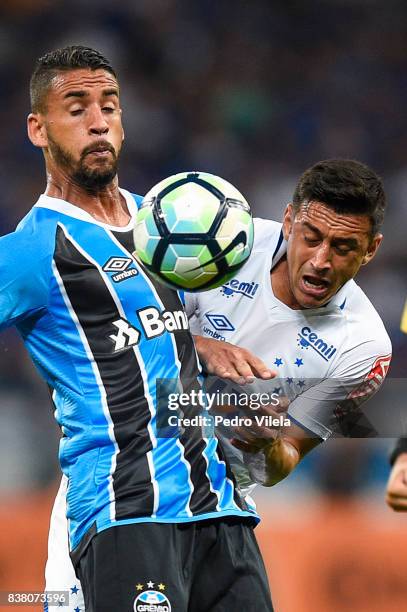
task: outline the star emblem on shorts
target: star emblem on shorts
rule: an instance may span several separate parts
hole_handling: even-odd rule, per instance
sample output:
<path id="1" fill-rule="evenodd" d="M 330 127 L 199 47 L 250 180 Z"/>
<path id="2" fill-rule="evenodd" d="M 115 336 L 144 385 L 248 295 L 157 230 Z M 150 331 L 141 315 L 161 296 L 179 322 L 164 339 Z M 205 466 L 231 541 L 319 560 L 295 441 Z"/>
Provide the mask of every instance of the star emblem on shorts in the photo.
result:
<path id="1" fill-rule="evenodd" d="M 286 381 L 288 384 L 292 384 L 293 382 L 293 378 L 289 377 L 286 379 Z"/>
<path id="2" fill-rule="evenodd" d="M 139 591 L 143 590 L 143 584 L 139 583 L 136 586 L 136 590 Z"/>
<path id="3" fill-rule="evenodd" d="M 165 586 L 163 583 L 159 583 L 158 586 L 158 588 L 160 591 L 164 591 L 166 587 Z"/>
<path id="4" fill-rule="evenodd" d="M 147 588 L 152 589 L 154 588 L 154 582 L 150 581 L 148 582 L 147 583 Z"/>
<path id="5" fill-rule="evenodd" d="M 305 386 L 305 381 L 303 380 L 299 380 L 298 385 L 301 388 Z"/>

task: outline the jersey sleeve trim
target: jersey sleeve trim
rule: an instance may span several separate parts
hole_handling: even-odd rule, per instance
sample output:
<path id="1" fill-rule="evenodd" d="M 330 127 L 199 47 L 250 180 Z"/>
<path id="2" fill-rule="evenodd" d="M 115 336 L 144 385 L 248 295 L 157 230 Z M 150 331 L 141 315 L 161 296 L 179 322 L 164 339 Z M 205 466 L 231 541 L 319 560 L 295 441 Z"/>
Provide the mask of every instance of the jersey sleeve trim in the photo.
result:
<path id="1" fill-rule="evenodd" d="M 289 410 L 287 415 L 291 422 L 299 427 L 307 433 L 311 434 L 310 438 L 316 436 L 324 441 L 328 439 L 332 434 L 332 431 L 324 426 L 323 424 L 315 420 L 310 416 L 305 414 L 301 415 L 301 421 L 291 415 Z"/>

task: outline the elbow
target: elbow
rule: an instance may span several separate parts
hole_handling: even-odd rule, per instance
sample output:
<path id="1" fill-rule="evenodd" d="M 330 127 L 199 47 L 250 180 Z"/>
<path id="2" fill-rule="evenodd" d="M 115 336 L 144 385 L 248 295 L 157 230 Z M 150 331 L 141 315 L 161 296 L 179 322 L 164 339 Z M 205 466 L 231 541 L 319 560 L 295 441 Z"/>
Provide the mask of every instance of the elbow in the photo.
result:
<path id="1" fill-rule="evenodd" d="M 290 469 L 280 470 L 281 471 L 274 470 L 270 472 L 272 473 L 267 473 L 266 478 L 262 485 L 266 487 L 271 487 L 277 484 L 286 478 L 293 470 L 295 466 Z"/>
<path id="2" fill-rule="evenodd" d="M 298 464 L 300 460 L 300 454 L 298 449 L 289 442 L 283 439 L 279 439 L 277 443 L 272 443 L 274 444 L 264 450 L 266 461 L 265 480 L 264 478 L 263 486 L 270 487 L 285 479 L 294 469 Z"/>

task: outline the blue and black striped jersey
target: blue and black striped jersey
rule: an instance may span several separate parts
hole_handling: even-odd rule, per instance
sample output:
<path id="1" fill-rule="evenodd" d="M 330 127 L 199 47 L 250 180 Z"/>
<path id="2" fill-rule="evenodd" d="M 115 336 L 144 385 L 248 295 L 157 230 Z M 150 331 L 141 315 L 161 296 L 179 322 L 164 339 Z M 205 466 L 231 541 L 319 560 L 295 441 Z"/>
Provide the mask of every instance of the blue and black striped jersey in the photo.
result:
<path id="1" fill-rule="evenodd" d="M 131 256 L 134 249 L 132 227 L 140 198 L 121 189 L 133 218 L 127 227 L 117 228 L 98 222 L 83 210 L 65 201 L 43 195 L 13 233 L 0 239 L 0 322 L 2 326 L 16 325 L 35 364 L 52 390 L 56 418 L 63 433 L 59 452 L 61 466 L 69 481 L 67 501 L 71 549 L 79 554 L 93 533 L 115 525 L 142 521 L 181 522 L 230 515 L 256 517 L 255 512 L 240 499 L 217 439 L 198 436 L 158 437 L 156 414 L 157 404 L 156 381 L 163 378 L 176 379 L 181 383 L 199 379 L 199 367 L 186 316 L 178 293 L 153 281 Z"/>

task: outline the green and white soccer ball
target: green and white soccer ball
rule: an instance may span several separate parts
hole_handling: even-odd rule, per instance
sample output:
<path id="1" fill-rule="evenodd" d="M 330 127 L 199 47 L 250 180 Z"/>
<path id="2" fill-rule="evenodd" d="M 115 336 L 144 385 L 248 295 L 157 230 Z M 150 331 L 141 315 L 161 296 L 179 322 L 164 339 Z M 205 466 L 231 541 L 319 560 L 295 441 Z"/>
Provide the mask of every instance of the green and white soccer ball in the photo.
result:
<path id="1" fill-rule="evenodd" d="M 177 289 L 183 289 L 189 291 L 201 291 L 218 287 L 234 276 L 249 257 L 253 243 L 253 223 L 249 205 L 240 192 L 226 180 L 211 174 L 202 172 L 183 172 L 165 179 L 152 188 L 145 196 L 138 212 L 134 233 L 135 255 L 152 275 L 165 284 Z"/>

